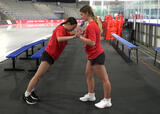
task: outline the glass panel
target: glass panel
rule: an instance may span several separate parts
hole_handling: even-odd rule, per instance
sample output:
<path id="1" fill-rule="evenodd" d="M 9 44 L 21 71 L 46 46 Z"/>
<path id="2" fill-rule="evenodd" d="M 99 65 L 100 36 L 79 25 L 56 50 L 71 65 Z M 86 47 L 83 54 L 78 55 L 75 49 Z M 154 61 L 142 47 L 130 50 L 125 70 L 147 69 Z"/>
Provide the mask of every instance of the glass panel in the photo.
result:
<path id="1" fill-rule="evenodd" d="M 158 18 L 159 20 L 160 18 L 160 0 L 158 0 Z M 158 19 L 159 24 L 160 22 Z"/>
<path id="2" fill-rule="evenodd" d="M 132 19 L 133 15 L 135 15 L 135 14 L 139 16 L 143 19 L 160 19 L 160 0 L 139 0 L 121 1 L 118 0 L 114 1 L 108 0 L 110 1 L 102 0 L 91 0 L 90 3 L 94 10 L 96 15 L 99 16 L 101 16 L 102 19 L 104 19 L 104 16 L 110 14 L 113 16 L 120 13 L 123 14 L 124 17 L 128 19 Z"/>
<path id="3" fill-rule="evenodd" d="M 157 34 L 156 38 L 157 42 L 156 46 L 159 47 L 160 47 L 160 27 L 157 27 Z"/>

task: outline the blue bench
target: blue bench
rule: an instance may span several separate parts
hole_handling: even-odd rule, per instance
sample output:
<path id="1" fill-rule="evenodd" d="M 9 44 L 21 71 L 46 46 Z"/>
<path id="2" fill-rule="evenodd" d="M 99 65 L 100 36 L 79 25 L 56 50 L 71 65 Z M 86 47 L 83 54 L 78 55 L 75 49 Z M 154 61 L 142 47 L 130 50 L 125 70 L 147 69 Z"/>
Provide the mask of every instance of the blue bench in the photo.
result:
<path id="1" fill-rule="evenodd" d="M 117 40 L 117 44 L 116 47 L 118 47 L 118 45 L 119 41 L 122 45 L 122 52 L 124 52 L 124 45 L 128 47 L 129 49 L 129 57 L 128 57 L 130 61 L 130 58 L 131 50 L 134 49 L 136 50 L 136 59 L 138 64 L 138 46 L 135 45 L 129 42 L 121 37 L 114 33 L 111 33 L 112 36 Z"/>
<path id="2" fill-rule="evenodd" d="M 156 64 L 157 54 L 158 51 L 160 51 L 160 47 L 156 47 L 155 50 L 155 55 L 154 66 Z"/>
<path id="3" fill-rule="evenodd" d="M 26 52 L 26 58 L 28 58 L 28 49 L 31 48 L 32 48 L 32 55 L 34 53 L 33 50 L 34 46 L 38 45 L 39 44 L 43 43 L 43 47 L 44 46 L 44 42 L 48 39 L 44 39 L 37 41 L 30 44 L 24 46 L 14 51 L 7 56 L 5 57 L 7 58 L 11 58 L 12 60 L 12 68 L 7 68 L 3 70 L 8 71 L 22 71 L 25 69 L 17 69 L 15 66 L 15 61 L 16 57 L 17 57 L 23 53 L 24 52 Z"/>
<path id="4" fill-rule="evenodd" d="M 44 51 L 46 47 L 45 45 L 44 47 L 30 57 L 33 59 L 36 59 L 36 64 L 38 68 L 39 62 L 40 57 L 41 59 L 42 54 Z"/>

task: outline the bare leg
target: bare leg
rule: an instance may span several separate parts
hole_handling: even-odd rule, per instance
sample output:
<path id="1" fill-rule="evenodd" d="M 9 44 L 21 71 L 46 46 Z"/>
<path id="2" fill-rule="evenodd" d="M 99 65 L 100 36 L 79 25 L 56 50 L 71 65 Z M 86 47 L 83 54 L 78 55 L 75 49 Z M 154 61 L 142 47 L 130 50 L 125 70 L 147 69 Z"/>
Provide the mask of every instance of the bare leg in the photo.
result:
<path id="1" fill-rule="evenodd" d="M 86 77 L 88 88 L 88 93 L 94 93 L 94 80 L 93 75 L 93 73 L 94 75 L 93 70 L 91 66 L 91 61 L 90 63 L 89 59 L 86 65 Z"/>
<path id="2" fill-rule="evenodd" d="M 47 61 L 42 61 L 37 71 L 34 76 L 30 81 L 27 88 L 27 92 L 31 92 L 32 89 L 35 88 L 39 81 L 44 75 L 48 70 L 50 66 L 51 65 L 46 62 Z"/>
<path id="3" fill-rule="evenodd" d="M 104 65 L 95 65 L 91 67 L 93 68 L 93 70 L 101 81 L 102 81 L 104 90 L 104 98 L 108 98 L 106 99 L 110 98 L 111 90 L 111 86 L 108 76 L 107 72 Z"/>

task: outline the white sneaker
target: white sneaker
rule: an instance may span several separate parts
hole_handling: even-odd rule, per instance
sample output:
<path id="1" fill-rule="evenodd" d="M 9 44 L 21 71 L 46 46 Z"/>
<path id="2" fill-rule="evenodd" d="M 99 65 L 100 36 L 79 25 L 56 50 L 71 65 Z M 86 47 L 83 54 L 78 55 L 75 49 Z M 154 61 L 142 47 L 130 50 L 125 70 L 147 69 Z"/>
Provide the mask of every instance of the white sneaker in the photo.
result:
<path id="1" fill-rule="evenodd" d="M 98 108 L 102 108 L 111 107 L 112 106 L 111 99 L 107 99 L 105 98 L 103 99 L 99 102 L 94 105 Z"/>
<path id="2" fill-rule="evenodd" d="M 87 101 L 95 101 L 96 100 L 95 93 L 88 93 L 86 94 L 82 97 L 80 97 L 80 101 L 86 102 Z"/>

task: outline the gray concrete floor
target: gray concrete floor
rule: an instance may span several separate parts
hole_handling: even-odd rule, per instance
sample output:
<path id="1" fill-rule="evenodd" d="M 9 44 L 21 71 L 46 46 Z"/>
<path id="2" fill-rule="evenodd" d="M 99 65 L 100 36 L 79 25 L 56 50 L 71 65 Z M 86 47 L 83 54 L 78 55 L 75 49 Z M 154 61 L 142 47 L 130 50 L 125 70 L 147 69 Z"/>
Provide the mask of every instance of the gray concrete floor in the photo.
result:
<path id="1" fill-rule="evenodd" d="M 11 66 L 11 60 L 6 60 L 0 63 L 0 114 L 36 114 L 34 113 L 43 114 L 160 114 L 160 107 L 159 109 L 160 102 L 160 78 L 159 67 L 153 65 L 153 60 L 142 51 L 144 50 L 139 51 L 139 64 L 136 64 L 135 60 L 134 53 L 132 53 L 132 61 L 128 62 L 126 58 L 127 53 L 128 49 L 126 47 L 123 55 L 118 49 L 118 51 L 107 41 L 102 40 L 102 44 L 106 57 L 105 65 L 111 82 L 112 88 L 112 99 L 113 107 L 104 109 L 98 109 L 94 107 L 94 104 L 103 98 L 103 91 L 102 84 L 94 74 L 95 80 L 95 90 L 97 99 L 96 102 L 89 102 L 85 103 L 79 101 L 79 97 L 83 95 L 87 92 L 87 88 L 85 74 L 85 67 L 87 60 L 84 50 L 83 43 L 79 39 L 75 39 L 70 41 L 62 54 L 58 60 L 53 64 L 49 70 L 45 75 L 37 86 L 36 90 L 42 101 L 35 105 L 30 106 L 25 104 L 22 99 L 22 95 L 26 89 L 29 81 L 35 73 L 33 72 L 28 72 L 29 69 L 35 69 L 36 65 L 34 60 L 21 60 L 17 58 L 16 64 L 18 68 L 24 68 L 26 71 L 18 72 L 7 72 L 3 69 Z M 38 46 L 35 50 L 42 47 Z M 20 56 L 25 56 L 25 53 Z"/>

